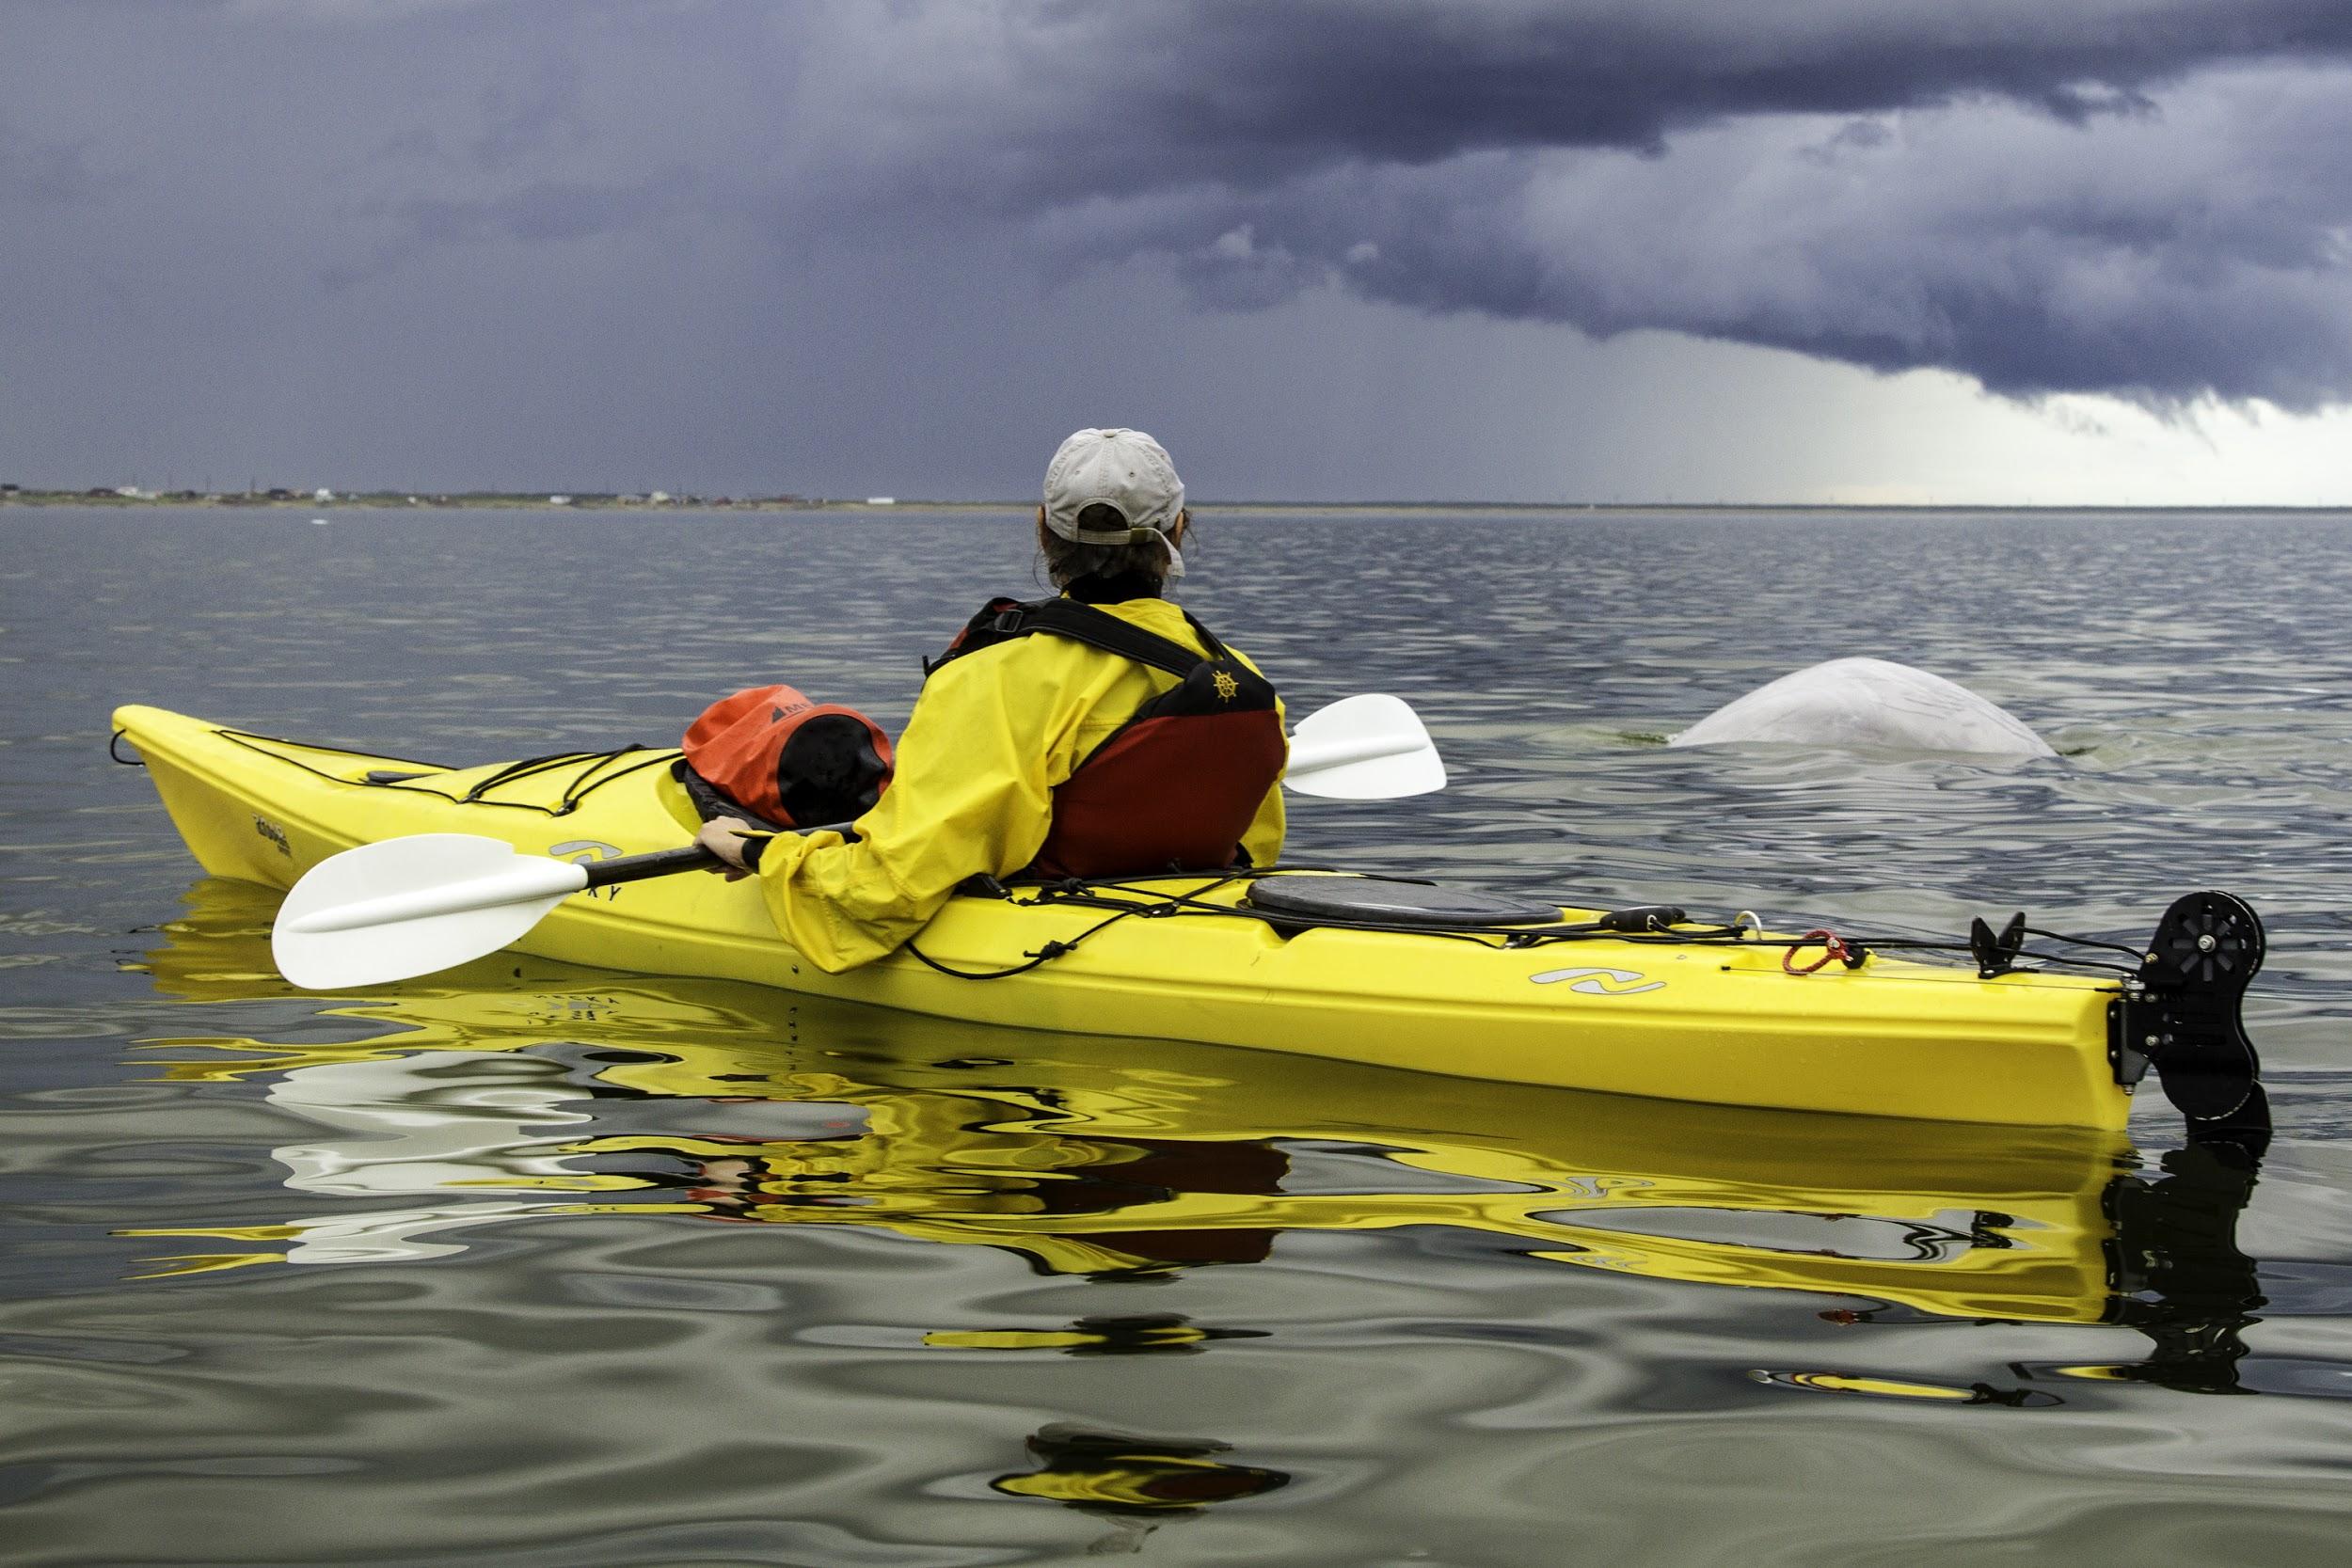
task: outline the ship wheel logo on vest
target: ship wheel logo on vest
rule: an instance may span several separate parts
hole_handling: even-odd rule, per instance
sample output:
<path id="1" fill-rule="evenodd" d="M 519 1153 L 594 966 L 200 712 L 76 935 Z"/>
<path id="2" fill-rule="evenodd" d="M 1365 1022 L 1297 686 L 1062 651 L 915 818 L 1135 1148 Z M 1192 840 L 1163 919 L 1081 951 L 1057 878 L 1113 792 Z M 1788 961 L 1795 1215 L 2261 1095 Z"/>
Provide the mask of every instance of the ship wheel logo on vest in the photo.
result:
<path id="1" fill-rule="evenodd" d="M 1231 673 L 1222 670 L 1215 672 L 1213 679 L 1216 691 L 1218 698 L 1223 701 L 1232 701 L 1238 693 L 1238 683 Z"/>
<path id="2" fill-rule="evenodd" d="M 1569 991 L 1589 995 L 1618 996 L 1633 995 L 1664 989 L 1665 982 L 1648 981 L 1643 973 L 1612 968 L 1565 968 L 1539 973 L 1530 977 L 1532 982 L 1540 985 L 1566 982 Z"/>

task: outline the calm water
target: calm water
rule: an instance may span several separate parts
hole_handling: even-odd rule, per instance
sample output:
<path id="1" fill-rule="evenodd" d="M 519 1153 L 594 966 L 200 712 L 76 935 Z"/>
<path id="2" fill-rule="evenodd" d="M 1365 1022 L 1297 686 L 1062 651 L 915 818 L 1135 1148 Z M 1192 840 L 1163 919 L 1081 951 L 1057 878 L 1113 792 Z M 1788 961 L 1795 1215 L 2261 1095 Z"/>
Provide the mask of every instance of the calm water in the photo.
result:
<path id="1" fill-rule="evenodd" d="M 2132 1142 L 1693 1110 L 1214 1051 L 989 1032 L 800 1003 L 777 993 L 504 961 L 359 997 L 294 994 L 268 968 L 268 895 L 199 878 L 139 772 L 105 761 L 106 711 L 125 700 L 453 763 L 675 735 L 710 697 L 773 678 L 902 721 L 926 653 L 988 594 L 1031 584 L 1019 517 L 388 515 L 9 510 L 0 525 L 0 1560 L 8 1563 L 1006 1564 L 1131 1552 L 1167 1563 L 2337 1563 L 2352 1521 L 2352 853 L 2350 520 L 1210 515 L 1186 601 L 1273 673 L 1297 710 L 1360 689 L 1396 690 L 1428 717 L 1457 780 L 1445 795 L 1387 805 L 1296 804 L 1298 855 L 1616 902 L 1948 932 L 1979 912 L 2137 938 L 2176 892 L 2226 886 L 2265 914 L 2273 953 L 2249 1006 L 2282 1129 L 2259 1170 L 2189 1148 L 2151 1093 Z M 2065 753 L 2058 762 L 1663 750 L 1654 739 L 1779 673 L 1847 653 L 1920 663 L 2010 706 Z"/>

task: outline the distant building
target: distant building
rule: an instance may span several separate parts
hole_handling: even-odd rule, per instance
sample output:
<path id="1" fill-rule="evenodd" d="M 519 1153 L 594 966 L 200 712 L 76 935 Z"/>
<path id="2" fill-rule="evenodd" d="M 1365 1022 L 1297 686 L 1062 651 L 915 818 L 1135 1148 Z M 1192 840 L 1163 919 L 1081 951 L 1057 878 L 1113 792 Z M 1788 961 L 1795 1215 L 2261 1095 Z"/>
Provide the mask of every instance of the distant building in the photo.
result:
<path id="1" fill-rule="evenodd" d="M 895 497 L 882 496 L 866 498 L 865 503 L 870 506 L 894 506 L 897 502 Z"/>
<path id="2" fill-rule="evenodd" d="M 671 499 L 670 495 L 666 492 L 656 490 L 649 493 L 648 499 L 652 504 L 667 504 Z"/>
<path id="3" fill-rule="evenodd" d="M 11 495 L 21 493 L 19 484 L 12 483 L 0 483 L 0 495 Z"/>
<path id="4" fill-rule="evenodd" d="M 548 504 L 556 506 L 569 506 L 572 502 L 572 497 L 564 494 L 552 494 L 548 497 Z"/>
<path id="5" fill-rule="evenodd" d="M 335 499 L 334 492 L 330 489 L 326 487 L 320 487 L 313 491 L 312 499 L 317 502 L 329 502 Z"/>

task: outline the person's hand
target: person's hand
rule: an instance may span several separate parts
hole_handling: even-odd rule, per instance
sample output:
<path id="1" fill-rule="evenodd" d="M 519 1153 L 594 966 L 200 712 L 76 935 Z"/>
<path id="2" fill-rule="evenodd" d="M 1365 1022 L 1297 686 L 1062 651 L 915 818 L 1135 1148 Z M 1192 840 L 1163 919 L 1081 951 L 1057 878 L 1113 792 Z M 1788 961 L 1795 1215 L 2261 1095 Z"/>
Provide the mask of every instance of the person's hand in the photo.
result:
<path id="1" fill-rule="evenodd" d="M 711 869 L 723 871 L 729 881 L 739 880 L 752 874 L 744 861 L 742 833 L 760 832 L 753 824 L 741 818 L 724 816 L 708 821 L 697 833 L 695 843 L 714 855 L 723 864 Z"/>

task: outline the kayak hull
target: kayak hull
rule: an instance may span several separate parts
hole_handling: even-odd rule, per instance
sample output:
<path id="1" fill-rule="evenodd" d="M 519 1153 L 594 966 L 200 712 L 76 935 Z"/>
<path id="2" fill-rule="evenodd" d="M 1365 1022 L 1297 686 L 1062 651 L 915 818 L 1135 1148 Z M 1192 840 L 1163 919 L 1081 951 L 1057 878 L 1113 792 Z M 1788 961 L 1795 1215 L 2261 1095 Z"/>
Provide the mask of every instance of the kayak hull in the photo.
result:
<path id="1" fill-rule="evenodd" d="M 2118 987 L 2093 978 L 2019 973 L 1983 981 L 1972 970 L 1884 959 L 1790 976 L 1770 939 L 1735 947 L 1585 941 L 1514 949 L 1438 936 L 1322 928 L 1287 933 L 1257 918 L 1124 919 L 1104 927 L 1069 953 L 1013 977 L 979 981 L 941 973 L 905 951 L 847 974 L 825 974 L 782 942 L 753 883 L 693 873 L 607 888 L 561 905 L 515 946 L 547 958 L 638 973 L 730 979 L 949 1019 L 1039 1030 L 1232 1045 L 1491 1080 L 1726 1104 L 1968 1122 L 2122 1129 L 2131 1102 L 2109 1065 L 2107 1016 Z M 564 759 L 501 780 L 500 768 L 454 769 L 257 736 L 155 708 L 131 705 L 114 715 L 191 849 L 207 872 L 285 889 L 323 859 L 363 843 L 424 832 L 483 833 L 532 854 L 596 860 L 675 847 L 690 838 L 697 818 L 660 752 Z M 916 944 L 940 966 L 980 973 L 1012 967 L 1050 942 L 1070 942 L 1104 921 L 1104 911 L 959 895 L 923 931 Z M 1168 892 L 1202 889 L 1209 878 L 1136 879 Z M 1227 885 L 1201 895 L 1232 904 L 1242 889 Z"/>

